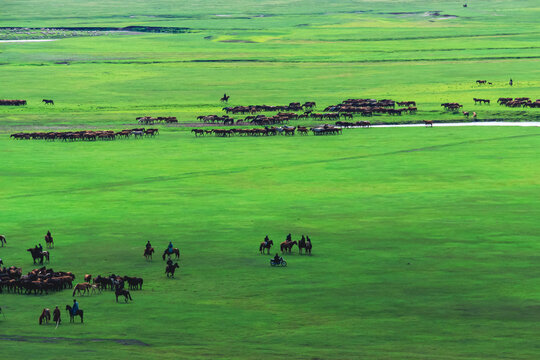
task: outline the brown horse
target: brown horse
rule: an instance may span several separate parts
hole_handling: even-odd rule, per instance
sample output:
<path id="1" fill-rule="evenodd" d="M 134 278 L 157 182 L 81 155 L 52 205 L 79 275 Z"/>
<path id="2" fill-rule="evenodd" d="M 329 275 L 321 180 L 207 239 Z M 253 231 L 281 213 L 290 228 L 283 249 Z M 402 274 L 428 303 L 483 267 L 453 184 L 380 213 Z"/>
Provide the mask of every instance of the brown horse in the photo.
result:
<path id="1" fill-rule="evenodd" d="M 44 257 L 49 263 L 49 252 L 47 251 L 40 251 L 39 249 L 35 248 L 31 248 L 26 250 L 29 252 L 30 252 L 33 258 L 33 263 L 36 264 L 36 260 L 40 260 L 40 264 L 43 264 Z"/>
<path id="2" fill-rule="evenodd" d="M 7 244 L 6 237 L 4 235 L 0 235 L 0 243 L 1 247 L 4 247 L 4 244 Z"/>
<path id="3" fill-rule="evenodd" d="M 229 96 L 225 93 L 221 99 L 220 98 L 221 102 L 228 102 L 228 101 L 230 97 L 231 96 Z"/>
<path id="4" fill-rule="evenodd" d="M 83 310 L 79 309 L 76 314 L 73 314 L 72 308 L 70 305 L 66 305 L 66 309 L 68 312 L 70 316 L 70 322 L 74 322 L 74 317 L 76 316 L 80 316 L 81 320 L 81 323 L 83 323 Z"/>
<path id="5" fill-rule="evenodd" d="M 174 247 L 171 255 L 168 251 L 168 249 L 165 250 L 163 254 L 162 259 L 165 260 L 165 257 L 168 256 L 170 258 L 173 253 L 174 254 L 176 255 L 175 259 L 179 259 L 180 255 L 179 249 Z"/>
<path id="6" fill-rule="evenodd" d="M 44 308 L 39 318 L 39 324 L 42 325 L 44 319 L 47 324 L 50 321 L 51 317 L 50 311 L 48 308 Z"/>
<path id="7" fill-rule="evenodd" d="M 176 269 L 179 268 L 178 262 L 173 265 L 167 265 L 165 273 L 166 273 L 167 277 L 173 277 L 174 279 L 174 274 Z"/>
<path id="8" fill-rule="evenodd" d="M 259 250 L 261 254 L 265 254 L 264 253 L 265 248 L 267 250 L 267 254 L 269 254 L 270 249 L 273 245 L 273 241 L 271 240 L 267 241 L 269 242 L 261 242 Z"/>
<path id="9" fill-rule="evenodd" d="M 152 255 L 155 251 L 153 247 L 149 248 L 145 248 L 144 254 L 143 255 L 146 259 L 147 260 L 152 259 Z"/>
<path id="10" fill-rule="evenodd" d="M 280 248 L 282 253 L 285 252 L 291 253 L 292 247 L 295 245 L 297 245 L 297 241 L 285 241 L 280 244 Z"/>
<path id="11" fill-rule="evenodd" d="M 116 289 L 115 293 L 116 297 L 116 302 L 118 302 L 118 297 L 120 296 L 124 296 L 125 298 L 125 302 L 127 303 L 129 298 L 129 300 L 133 300 L 131 296 L 129 291 L 128 290 L 120 289 Z"/>
<path id="12" fill-rule="evenodd" d="M 82 296 L 88 292 L 89 294 L 92 287 L 90 283 L 86 282 L 84 283 L 80 283 L 75 285 L 72 296 L 75 296 L 76 291 L 80 296 L 82 290 L 83 292 Z"/>
<path id="13" fill-rule="evenodd" d="M 432 127 L 433 127 L 433 121 L 431 120 L 423 120 L 423 121 L 425 125 L 425 126 L 429 126 L 428 125 Z"/>
<path id="14" fill-rule="evenodd" d="M 47 248 L 54 248 L 54 246 L 53 237 L 47 234 L 44 238 L 46 243 Z"/>

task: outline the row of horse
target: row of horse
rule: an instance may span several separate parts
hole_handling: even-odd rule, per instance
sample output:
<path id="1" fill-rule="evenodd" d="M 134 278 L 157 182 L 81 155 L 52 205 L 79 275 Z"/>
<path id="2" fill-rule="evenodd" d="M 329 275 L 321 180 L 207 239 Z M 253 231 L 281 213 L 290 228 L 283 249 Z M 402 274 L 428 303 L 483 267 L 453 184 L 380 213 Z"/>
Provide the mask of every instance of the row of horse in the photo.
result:
<path id="1" fill-rule="evenodd" d="M 12 100 L 0 99 L 0 106 L 20 106 L 28 104 L 26 100 Z"/>
<path id="2" fill-rule="evenodd" d="M 139 124 L 144 124 L 149 125 L 147 124 L 162 123 L 178 123 L 178 121 L 176 117 L 156 117 L 156 118 L 148 116 L 143 116 L 145 117 L 137 117 L 136 119 Z"/>
<path id="3" fill-rule="evenodd" d="M 512 98 L 500 98 L 496 101 L 500 104 L 498 105 L 503 105 L 509 107 L 521 107 L 540 108 L 540 99 L 535 99 L 537 100 L 533 102 L 530 98 L 526 97 L 519 97 L 514 99 Z"/>
<path id="4" fill-rule="evenodd" d="M 246 124 L 248 123 L 254 125 L 269 125 L 282 124 L 291 120 L 295 120 L 303 117 L 307 117 L 307 114 L 300 115 L 293 113 L 283 113 L 281 112 L 277 114 L 269 117 L 265 115 L 247 116 L 243 119 L 236 120 L 226 115 L 221 116 L 215 115 L 198 116 L 197 120 L 206 123 L 211 123 L 213 124 L 218 123 L 222 123 L 223 125 Z"/>
<path id="5" fill-rule="evenodd" d="M 81 131 L 53 132 L 14 133 L 9 136 L 17 140 L 48 140 L 52 141 L 56 140 L 71 141 L 81 140 L 84 141 L 107 140 L 114 140 L 118 138 L 128 138 L 132 136 L 136 138 L 140 138 L 146 136 L 153 136 L 159 133 L 159 129 L 151 129 L 137 128 L 135 129 L 127 129 L 119 131 L 106 130 L 102 131 L 93 131 L 85 130 Z"/>
<path id="6" fill-rule="evenodd" d="M 34 291 L 34 294 L 48 294 L 49 291 L 60 291 L 67 288 L 72 288 L 72 283 L 76 276 L 70 272 L 56 272 L 52 269 L 48 269 L 44 267 L 30 271 L 27 275 L 22 275 L 22 269 L 13 266 L 9 268 L 3 268 L 0 272 L 0 293 L 4 290 L 14 293 L 23 294 L 30 294 Z"/>
<path id="7" fill-rule="evenodd" d="M 291 253 L 294 245 L 297 245 L 299 250 L 299 254 L 302 254 L 302 250 L 305 250 L 305 253 L 311 255 L 312 248 L 312 244 L 311 239 L 307 236 L 302 235 L 301 239 L 297 241 L 293 241 L 289 235 L 284 242 L 280 243 L 280 249 L 282 253 Z M 259 250 L 261 254 L 264 254 L 265 250 L 268 255 L 273 244 L 273 240 L 266 238 L 264 241 L 260 243 Z"/>
<path id="8" fill-rule="evenodd" d="M 291 126 L 273 127 L 269 127 L 249 129 L 213 129 L 209 130 L 199 129 L 192 129 L 191 131 L 196 137 L 210 135 L 221 137 L 228 137 L 237 135 L 240 136 L 273 136 L 277 135 L 294 136 L 297 131 L 299 135 L 308 135 L 308 131 L 312 131 L 314 135 L 320 135 L 339 134 L 343 131 L 340 127 L 336 127 L 326 124 L 321 126 L 310 128 L 299 126 L 295 127 Z"/>
<path id="9" fill-rule="evenodd" d="M 107 290 L 124 289 L 126 282 L 130 290 L 142 290 L 143 282 L 143 278 L 137 277 L 124 276 L 120 276 L 114 274 L 107 276 L 103 276 L 99 275 L 93 279 L 91 275 L 85 275 L 85 283 L 88 284 L 92 283 L 102 290 Z"/>
<path id="10" fill-rule="evenodd" d="M 307 109 L 311 109 L 316 106 L 316 102 L 305 102 L 303 105 L 299 102 L 292 102 L 287 105 L 280 106 L 258 105 L 239 106 L 231 107 L 224 107 L 223 109 L 226 113 L 241 114 L 263 112 L 290 111 L 301 111 Z"/>
<path id="11" fill-rule="evenodd" d="M 375 99 L 347 99 L 336 105 L 331 105 L 326 107 L 324 111 L 349 112 L 354 108 L 395 108 L 396 104 L 399 106 L 416 106 L 416 101 L 405 101 L 399 102 L 389 99 L 383 99 L 379 100 Z"/>
<path id="12" fill-rule="evenodd" d="M 463 107 L 464 106 L 458 103 L 454 102 L 452 103 L 442 103 L 441 106 L 447 111 L 456 111 Z"/>

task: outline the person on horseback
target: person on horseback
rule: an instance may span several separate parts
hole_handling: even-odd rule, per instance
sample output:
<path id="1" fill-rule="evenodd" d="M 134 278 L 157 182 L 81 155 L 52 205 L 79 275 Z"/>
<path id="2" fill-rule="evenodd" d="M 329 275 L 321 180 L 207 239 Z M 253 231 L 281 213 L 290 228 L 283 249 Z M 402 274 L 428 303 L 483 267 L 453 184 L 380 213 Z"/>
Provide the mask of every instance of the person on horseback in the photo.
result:
<path id="1" fill-rule="evenodd" d="M 75 316 L 76 316 L 79 310 L 79 304 L 75 298 L 73 301 L 72 315 Z"/>
<path id="2" fill-rule="evenodd" d="M 173 261 L 169 258 L 167 261 L 167 265 L 169 266 L 172 266 L 173 265 Z"/>
<path id="3" fill-rule="evenodd" d="M 172 254 L 173 252 L 173 246 L 172 242 L 170 242 L 167 249 L 169 254 Z"/>
<path id="4" fill-rule="evenodd" d="M 265 247 L 268 246 L 269 238 L 267 234 L 264 239 Z"/>
<path id="5" fill-rule="evenodd" d="M 286 242 L 288 242 L 292 241 L 292 238 L 291 233 L 289 233 L 286 238 Z"/>
<path id="6" fill-rule="evenodd" d="M 46 233 L 47 238 L 51 239 L 52 237 L 50 232 L 48 229 L 47 235 Z"/>
<path id="7" fill-rule="evenodd" d="M 148 239 L 146 246 L 146 250 L 150 250 L 152 247 L 150 242 Z"/>
<path id="8" fill-rule="evenodd" d="M 41 244 L 40 243 L 38 247 L 40 252 L 43 252 L 43 248 Z"/>

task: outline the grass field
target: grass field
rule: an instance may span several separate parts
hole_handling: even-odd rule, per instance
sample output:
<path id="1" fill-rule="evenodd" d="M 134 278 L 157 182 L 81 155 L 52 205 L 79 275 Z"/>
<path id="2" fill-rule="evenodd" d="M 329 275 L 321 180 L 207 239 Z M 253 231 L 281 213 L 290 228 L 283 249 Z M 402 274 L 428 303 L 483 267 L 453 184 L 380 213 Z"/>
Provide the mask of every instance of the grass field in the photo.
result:
<path id="1" fill-rule="evenodd" d="M 27 99 L 27 107 L 0 107 L 0 234 L 6 234 L 9 246 L 0 249 L 4 264 L 22 266 L 24 274 L 33 268 L 27 248 L 36 245 L 50 229 L 55 239 L 50 266 L 57 271 L 73 271 L 80 282 L 84 274 L 143 276 L 145 290 L 132 292 L 133 303 L 116 303 L 112 292 L 78 298 L 86 323 L 70 325 L 64 311 L 61 327 L 37 325 L 41 308 L 72 303 L 70 290 L 45 296 L 0 294 L 0 355 L 6 358 L 164 359 L 538 359 L 540 355 L 539 240 L 540 195 L 539 128 L 500 127 L 345 129 L 342 136 L 195 138 L 186 126 L 161 126 L 157 138 L 88 142 L 10 141 L 9 132 L 42 129 L 130 128 L 138 115 L 176 115 L 182 123 L 193 123 L 197 115 L 222 112 L 219 99 L 225 91 L 231 95 L 230 105 L 286 104 L 292 101 L 317 101 L 319 110 L 348 98 L 370 97 L 418 101 L 417 115 L 373 117 L 372 122 L 464 121 L 463 116 L 441 112 L 440 102 L 457 101 L 480 118 L 518 121 L 539 120 L 540 110 L 474 105 L 471 98 L 540 97 L 538 2 L 532 1 L 469 1 L 466 9 L 461 2 L 435 1 L 248 1 L 69 1 L 5 0 L 0 11 L 0 28 L 102 28 L 105 35 L 91 36 L 82 29 L 54 42 L 0 43 L 0 99 Z M 306 233 L 313 239 L 313 256 L 286 255 L 288 268 L 271 268 L 257 247 L 266 234 L 279 244 L 290 231 L 295 239 Z M 160 255 L 170 240 L 182 251 L 181 266 L 175 279 L 166 279 Z M 190 29 L 185 33 L 104 32 L 130 26 Z M 0 29 L 0 40 L 36 38 L 40 32 Z M 150 263 L 142 257 L 145 241 L 150 240 L 158 253 Z M 476 86 L 477 78 L 494 82 L 492 86 Z M 55 107 L 39 104 L 42 98 L 55 100 Z"/>

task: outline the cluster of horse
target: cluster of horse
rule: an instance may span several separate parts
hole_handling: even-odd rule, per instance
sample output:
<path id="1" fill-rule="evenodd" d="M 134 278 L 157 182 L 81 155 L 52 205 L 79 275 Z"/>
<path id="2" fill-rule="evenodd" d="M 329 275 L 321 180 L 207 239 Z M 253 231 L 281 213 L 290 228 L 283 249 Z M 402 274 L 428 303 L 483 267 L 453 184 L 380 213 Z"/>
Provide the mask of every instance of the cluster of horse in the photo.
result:
<path id="1" fill-rule="evenodd" d="M 487 80 L 476 80 L 476 84 L 480 85 L 484 85 L 489 84 L 487 85 L 492 85 L 492 82 L 488 82 Z"/>
<path id="2" fill-rule="evenodd" d="M 70 272 L 56 272 L 52 269 L 48 269 L 44 267 L 30 271 L 27 275 L 22 275 L 22 269 L 14 266 L 10 266 L 12 267 L 0 269 L 0 292 L 5 291 L 21 294 L 30 294 L 34 291 L 34 294 L 48 294 L 49 291 L 60 291 L 67 288 L 72 288 L 72 283 L 76 276 Z"/>
<path id="3" fill-rule="evenodd" d="M 526 97 L 519 97 L 514 99 L 512 98 L 500 98 L 496 101 L 500 104 L 498 105 L 503 105 L 509 107 L 521 107 L 540 108 L 540 99 L 535 99 L 537 100 L 533 102 L 530 98 Z"/>
<path id="4" fill-rule="evenodd" d="M 260 112 L 265 112 L 288 111 L 301 111 L 305 109 L 311 109 L 316 106 L 316 102 L 305 102 L 303 105 L 299 102 L 292 102 L 288 105 L 280 106 L 258 105 L 239 106 L 231 107 L 224 107 L 223 109 L 226 113 L 241 114 L 252 114 Z"/>
<path id="5" fill-rule="evenodd" d="M 44 132 L 22 133 L 15 133 L 10 135 L 10 137 L 19 140 L 46 140 L 55 141 L 53 140 L 74 141 L 80 140 L 84 141 L 107 140 L 114 140 L 118 138 L 128 138 L 131 136 L 138 138 L 145 136 L 153 136 L 159 133 L 159 129 L 153 129 L 137 128 L 135 129 L 129 129 L 118 131 L 107 130 L 101 131 L 91 131 L 87 130 L 71 132 L 72 131 L 64 132 Z"/>
<path id="6" fill-rule="evenodd" d="M 39 325 L 46 324 L 51 320 L 51 312 L 49 308 L 44 308 L 39 318 Z M 81 322 L 82 324 L 83 322 L 84 311 L 80 309 L 74 315 L 72 307 L 68 304 L 65 309 L 70 316 L 70 322 L 74 322 L 74 316 L 80 316 Z M 61 316 L 60 311 L 57 307 L 54 311 L 53 316 L 53 320 L 58 326 L 61 321 Z"/>
<path id="7" fill-rule="evenodd" d="M 159 122 L 166 123 L 178 123 L 178 121 L 176 117 L 158 117 L 156 118 L 148 116 L 143 116 L 145 117 L 137 117 L 136 119 L 139 124 L 143 124 L 148 125 L 148 124 L 161 123 Z"/>
<path id="8" fill-rule="evenodd" d="M 0 99 L 0 106 L 20 106 L 28 104 L 26 100 L 12 100 Z"/>
<path id="9" fill-rule="evenodd" d="M 348 128 L 353 127 L 364 127 L 369 128 L 371 125 L 372 124 L 368 121 L 347 122 L 345 121 L 338 121 L 334 124 L 337 126 Z"/>
<path id="10" fill-rule="evenodd" d="M 293 245 L 297 245 L 299 250 L 299 254 L 302 254 L 302 250 L 305 250 L 305 253 L 311 255 L 312 248 L 312 244 L 311 239 L 307 236 L 302 235 L 301 239 L 297 241 L 292 240 L 291 234 L 289 234 L 284 242 L 280 243 L 280 249 L 282 253 L 291 253 Z M 259 250 L 262 255 L 265 251 L 265 249 L 267 254 L 270 254 L 270 250 L 273 245 L 273 240 L 268 239 L 268 236 L 266 236 L 265 240 L 260 243 Z"/>
<path id="11" fill-rule="evenodd" d="M 459 108 L 462 108 L 463 106 L 463 105 L 453 102 L 455 103 L 442 103 L 441 106 L 447 111 L 453 111 L 455 112 L 459 110 Z"/>
<path id="12" fill-rule="evenodd" d="M 291 120 L 295 120 L 303 117 L 307 117 L 307 114 L 303 114 L 299 115 L 294 113 L 284 113 L 280 112 L 280 113 L 269 117 L 261 114 L 256 116 L 247 116 L 243 119 L 236 120 L 226 115 L 221 116 L 215 115 L 198 116 L 197 120 L 206 123 L 210 123 L 214 124 L 217 123 L 221 123 L 224 125 L 244 124 L 261 125 L 269 125 L 282 124 Z"/>
<path id="13" fill-rule="evenodd" d="M 333 119 L 339 118 L 339 114 L 345 118 L 353 119 L 353 114 L 359 114 L 362 116 L 371 116 L 375 113 L 381 114 L 398 115 L 405 113 L 414 114 L 417 110 L 415 101 L 405 101 L 399 102 L 389 99 L 383 99 L 379 100 L 375 99 L 348 99 L 339 104 L 329 106 L 323 111 L 330 111 L 330 114 L 311 114 L 311 116 L 316 118 L 319 117 L 323 118 L 325 117 Z M 408 106 L 402 108 L 396 109 L 396 104 L 399 106 Z M 336 118 L 336 113 L 338 114 Z"/>
<path id="14" fill-rule="evenodd" d="M 475 105 L 478 104 L 486 104 L 490 105 L 490 100 L 488 99 L 473 98 Z"/>
<path id="15" fill-rule="evenodd" d="M 223 137 L 228 137 L 236 135 L 241 136 L 264 136 L 287 135 L 295 135 L 295 130 L 301 135 L 307 135 L 309 130 L 305 127 L 299 126 L 297 127 L 285 126 L 282 127 L 269 127 L 249 129 L 234 128 L 232 129 L 214 129 L 210 130 L 196 129 L 192 129 L 191 133 L 193 133 L 197 136 L 213 135 Z"/>

